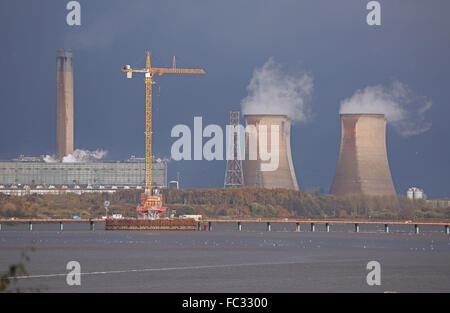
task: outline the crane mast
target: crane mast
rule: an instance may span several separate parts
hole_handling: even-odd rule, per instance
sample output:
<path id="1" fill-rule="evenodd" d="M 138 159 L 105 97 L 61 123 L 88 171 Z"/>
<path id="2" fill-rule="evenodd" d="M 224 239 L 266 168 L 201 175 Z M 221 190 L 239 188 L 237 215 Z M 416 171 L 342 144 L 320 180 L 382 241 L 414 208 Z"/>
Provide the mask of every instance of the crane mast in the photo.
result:
<path id="1" fill-rule="evenodd" d="M 154 83 L 151 79 L 151 77 L 145 77 L 146 99 L 146 112 L 145 125 L 146 123 L 145 132 L 145 184 L 144 189 L 146 195 L 151 195 L 152 176 L 151 175 L 152 151 L 152 84 Z"/>
<path id="2" fill-rule="evenodd" d="M 141 204 L 138 208 L 138 214 L 150 218 L 157 218 L 166 211 L 162 206 L 162 196 L 158 194 L 153 195 L 152 186 L 152 173 L 151 169 L 152 161 L 152 85 L 156 83 L 153 80 L 154 75 L 173 74 L 205 74 L 204 69 L 197 69 L 177 68 L 176 65 L 175 55 L 173 58 L 173 63 L 171 68 L 153 68 L 151 65 L 150 56 L 150 52 L 146 52 L 146 64 L 144 69 L 134 69 L 127 65 L 121 70 L 126 73 L 128 78 L 132 78 L 133 73 L 145 73 L 145 87 L 146 91 L 145 98 L 145 103 L 146 107 L 145 114 L 145 121 L 146 125 L 145 130 L 145 178 L 144 193 L 141 197 Z"/>

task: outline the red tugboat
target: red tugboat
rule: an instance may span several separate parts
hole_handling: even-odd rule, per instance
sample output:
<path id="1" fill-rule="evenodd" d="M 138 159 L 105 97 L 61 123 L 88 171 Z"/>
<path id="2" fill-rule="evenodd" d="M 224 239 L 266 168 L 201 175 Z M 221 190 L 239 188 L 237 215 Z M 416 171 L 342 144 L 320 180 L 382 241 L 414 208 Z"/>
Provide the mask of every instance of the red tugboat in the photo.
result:
<path id="1" fill-rule="evenodd" d="M 167 212 L 166 208 L 162 206 L 163 197 L 160 193 L 159 189 L 154 188 L 151 196 L 145 193 L 141 194 L 141 204 L 137 206 L 137 213 L 138 219 L 149 219 L 153 220 L 158 219 Z"/>

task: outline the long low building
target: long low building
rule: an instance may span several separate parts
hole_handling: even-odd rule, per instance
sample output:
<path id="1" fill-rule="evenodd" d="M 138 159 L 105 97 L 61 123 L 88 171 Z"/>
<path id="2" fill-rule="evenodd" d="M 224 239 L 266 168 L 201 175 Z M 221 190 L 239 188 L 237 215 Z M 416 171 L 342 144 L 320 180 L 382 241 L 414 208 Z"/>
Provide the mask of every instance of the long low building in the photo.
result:
<path id="1" fill-rule="evenodd" d="M 140 186 L 132 187 L 125 186 L 123 187 L 111 186 L 107 187 L 103 186 L 93 187 L 89 185 L 83 188 L 77 185 L 70 187 L 63 185 L 57 187 L 53 185 L 46 186 L 38 185 L 32 187 L 28 185 L 12 185 L 8 186 L 0 185 L 0 194 L 3 194 L 11 196 L 43 195 L 60 195 L 65 194 L 72 193 L 80 195 L 84 193 L 114 193 L 120 190 L 130 190 L 132 189 L 141 190 L 144 188 Z"/>
<path id="2" fill-rule="evenodd" d="M 98 161 L 78 163 L 47 162 L 43 161 L 0 161 L 0 185 L 27 185 L 34 186 L 38 185 L 49 186 L 59 186 L 63 185 L 70 186 L 82 186 L 81 188 L 88 186 L 95 188 L 102 186 L 109 187 L 113 186 L 120 187 L 130 187 L 143 186 L 145 178 L 145 164 L 142 159 L 133 158 L 125 161 Z M 152 163 L 152 185 L 164 188 L 167 188 L 167 162 L 163 160 L 157 160 Z"/>

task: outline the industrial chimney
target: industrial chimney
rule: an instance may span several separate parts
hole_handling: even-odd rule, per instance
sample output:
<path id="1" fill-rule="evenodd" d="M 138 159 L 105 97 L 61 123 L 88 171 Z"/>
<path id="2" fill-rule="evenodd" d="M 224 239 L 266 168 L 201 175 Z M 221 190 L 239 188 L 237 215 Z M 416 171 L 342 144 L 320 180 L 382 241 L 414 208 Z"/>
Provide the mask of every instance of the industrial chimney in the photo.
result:
<path id="1" fill-rule="evenodd" d="M 359 194 L 383 196 L 396 194 L 392 180 L 388 162 L 386 146 L 386 120 L 383 114 L 341 114 L 341 142 L 338 162 L 330 193 L 339 196 L 351 194 Z"/>
<path id="2" fill-rule="evenodd" d="M 297 190 L 299 189 L 292 161 L 290 142 L 290 129 L 291 123 L 289 118 L 285 115 L 245 115 L 246 130 L 249 128 L 249 125 L 254 125 L 256 129 L 256 142 L 258 152 L 256 160 L 250 160 L 249 155 L 249 143 L 252 135 L 246 131 L 245 138 L 245 159 L 243 163 L 244 184 L 249 187 L 272 188 L 281 188 Z M 277 169 L 270 171 L 262 171 L 262 165 L 270 162 L 261 160 L 260 155 L 261 148 L 259 140 L 260 134 L 260 125 L 265 125 L 267 130 L 266 137 L 268 145 L 262 148 L 270 150 L 271 144 L 271 126 L 278 126 L 279 132 L 279 144 L 278 149 L 279 161 Z"/>
<path id="3" fill-rule="evenodd" d="M 57 64 L 56 87 L 57 92 L 56 99 L 56 155 L 58 159 L 62 159 L 65 156 L 73 152 L 74 141 L 73 128 L 74 130 L 73 111 L 73 103 L 74 99 L 73 88 L 73 79 L 72 52 L 69 50 L 58 50 L 56 62 Z"/>

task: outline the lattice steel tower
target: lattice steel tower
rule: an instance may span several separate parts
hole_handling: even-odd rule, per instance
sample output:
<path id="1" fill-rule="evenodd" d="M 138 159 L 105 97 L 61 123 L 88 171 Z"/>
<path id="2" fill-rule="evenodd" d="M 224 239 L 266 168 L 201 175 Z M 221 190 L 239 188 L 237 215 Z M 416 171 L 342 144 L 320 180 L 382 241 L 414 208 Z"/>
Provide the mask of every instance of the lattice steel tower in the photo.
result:
<path id="1" fill-rule="evenodd" d="M 244 184 L 244 180 L 242 168 L 242 161 L 238 157 L 238 153 L 240 150 L 240 145 L 238 136 L 239 116 L 239 111 L 230 111 L 230 125 L 235 127 L 233 132 L 232 130 L 229 135 L 230 137 L 229 145 L 233 152 L 233 160 L 227 160 L 226 167 L 224 185 L 225 188 L 236 187 L 242 187 Z"/>

